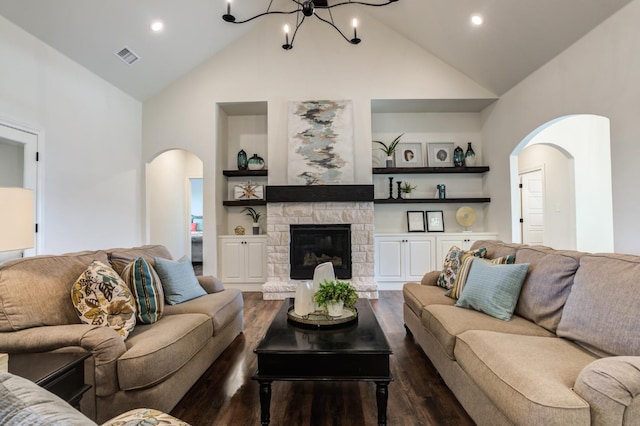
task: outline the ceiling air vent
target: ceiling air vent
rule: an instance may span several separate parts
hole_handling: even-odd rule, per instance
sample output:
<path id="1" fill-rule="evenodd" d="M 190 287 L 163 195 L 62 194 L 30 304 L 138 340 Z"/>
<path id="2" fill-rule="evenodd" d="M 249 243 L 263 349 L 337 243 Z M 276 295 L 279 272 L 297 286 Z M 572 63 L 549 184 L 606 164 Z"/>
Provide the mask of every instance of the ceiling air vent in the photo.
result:
<path id="1" fill-rule="evenodd" d="M 128 48 L 124 47 L 119 51 L 115 53 L 122 61 L 129 65 L 131 65 L 140 59 L 140 57 L 135 53 Z"/>

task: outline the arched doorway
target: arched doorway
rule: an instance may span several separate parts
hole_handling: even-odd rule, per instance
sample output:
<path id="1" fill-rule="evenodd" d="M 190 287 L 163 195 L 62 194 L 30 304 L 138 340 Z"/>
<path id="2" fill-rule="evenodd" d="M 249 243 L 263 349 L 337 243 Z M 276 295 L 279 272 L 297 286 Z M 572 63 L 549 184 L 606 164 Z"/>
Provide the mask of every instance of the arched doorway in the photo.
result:
<path id="1" fill-rule="evenodd" d="M 519 181 L 521 172 L 519 158 L 526 148 L 536 146 L 539 163 L 554 162 L 549 158 L 545 158 L 544 150 L 553 150 L 565 157 L 572 176 L 566 174 L 554 174 L 555 178 L 550 178 L 545 172 L 545 211 L 549 217 L 544 221 L 549 237 L 543 238 L 544 244 L 557 248 L 594 252 L 613 252 L 613 222 L 609 120 L 605 117 L 590 115 L 571 115 L 552 120 L 536 129 L 518 144 L 510 156 L 512 191 L 512 233 L 514 241 L 522 243 L 521 204 Z M 553 229 L 571 230 L 562 241 L 552 237 Z M 557 209 L 562 211 L 562 218 L 552 221 Z M 570 236 L 571 232 L 575 232 L 575 237 Z M 566 197 L 573 197 L 567 202 Z"/>
<path id="2" fill-rule="evenodd" d="M 193 260 L 192 239 L 199 240 L 199 246 L 201 251 L 204 222 L 202 211 L 202 201 L 193 203 L 200 206 L 200 210 L 194 213 L 191 201 L 193 194 L 192 182 L 196 179 L 203 179 L 203 161 L 188 150 L 174 149 L 159 154 L 147 164 L 146 173 L 146 241 L 150 244 L 161 244 L 167 247 L 173 256 L 178 259 L 185 255 Z M 198 216 L 196 230 L 192 233 L 192 224 L 195 220 L 193 216 Z M 200 197 L 202 194 L 202 185 L 200 185 Z"/>

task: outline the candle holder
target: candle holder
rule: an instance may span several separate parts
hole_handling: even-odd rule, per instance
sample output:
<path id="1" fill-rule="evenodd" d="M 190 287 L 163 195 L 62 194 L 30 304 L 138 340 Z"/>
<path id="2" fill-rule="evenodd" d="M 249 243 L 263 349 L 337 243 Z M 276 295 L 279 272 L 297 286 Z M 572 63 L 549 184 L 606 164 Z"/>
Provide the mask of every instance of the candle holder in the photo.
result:
<path id="1" fill-rule="evenodd" d="M 393 177 L 389 177 L 389 195 L 388 199 L 393 199 Z"/>
<path id="2" fill-rule="evenodd" d="M 397 199 L 402 199 L 402 195 L 401 188 L 402 181 L 397 181 Z"/>

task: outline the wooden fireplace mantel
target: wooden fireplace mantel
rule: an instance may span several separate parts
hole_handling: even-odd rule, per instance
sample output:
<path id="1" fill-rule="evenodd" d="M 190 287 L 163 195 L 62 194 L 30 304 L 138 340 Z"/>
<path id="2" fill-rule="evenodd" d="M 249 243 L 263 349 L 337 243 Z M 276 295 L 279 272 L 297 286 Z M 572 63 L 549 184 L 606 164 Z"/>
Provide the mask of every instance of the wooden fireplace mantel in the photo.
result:
<path id="1" fill-rule="evenodd" d="M 314 185 L 310 186 L 300 185 L 271 185 L 266 187 L 266 203 L 302 202 L 372 202 L 374 199 L 374 185 Z"/>

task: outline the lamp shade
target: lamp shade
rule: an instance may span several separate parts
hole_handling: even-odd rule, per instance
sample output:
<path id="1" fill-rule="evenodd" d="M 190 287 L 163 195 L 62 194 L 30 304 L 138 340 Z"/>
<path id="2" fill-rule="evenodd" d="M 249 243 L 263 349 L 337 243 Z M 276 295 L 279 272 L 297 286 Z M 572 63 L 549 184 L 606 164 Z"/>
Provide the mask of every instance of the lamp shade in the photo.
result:
<path id="1" fill-rule="evenodd" d="M 2 188 L 0 190 L 0 252 L 5 251 L 20 250 L 34 247 L 34 198 L 33 191 L 21 188 Z"/>

